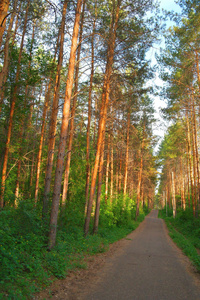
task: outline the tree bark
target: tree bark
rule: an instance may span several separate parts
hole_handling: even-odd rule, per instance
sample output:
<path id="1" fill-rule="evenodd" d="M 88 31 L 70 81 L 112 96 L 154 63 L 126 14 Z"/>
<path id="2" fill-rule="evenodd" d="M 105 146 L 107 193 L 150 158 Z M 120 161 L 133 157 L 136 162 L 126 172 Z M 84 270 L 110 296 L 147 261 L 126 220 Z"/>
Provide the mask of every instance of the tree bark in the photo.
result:
<path id="1" fill-rule="evenodd" d="M 103 135 L 105 128 L 106 121 L 107 111 L 109 100 L 110 79 L 111 77 L 112 69 L 114 54 L 116 34 L 117 27 L 119 16 L 120 0 L 118 0 L 117 8 L 115 16 L 114 15 L 114 11 L 113 13 L 110 33 L 109 38 L 110 36 L 108 47 L 108 52 L 106 68 L 104 79 L 104 81 L 102 99 L 100 114 L 99 126 L 98 131 L 98 135 L 97 148 L 94 166 L 91 181 L 90 195 L 88 203 L 87 212 L 84 229 L 85 236 L 88 234 L 89 230 L 89 226 L 92 207 L 95 192 L 95 188 L 98 169 L 101 149 L 103 141 Z"/>
<path id="2" fill-rule="evenodd" d="M 63 7 L 61 24 L 60 29 L 60 42 L 59 55 L 57 67 L 55 84 L 54 88 L 53 103 L 52 108 L 50 125 L 49 134 L 48 153 L 46 169 L 45 178 L 44 196 L 43 199 L 43 209 L 42 213 L 44 219 L 48 211 L 48 206 L 49 198 L 51 183 L 51 177 L 53 165 L 54 153 L 55 142 L 56 130 L 57 119 L 58 109 L 58 101 L 59 97 L 60 81 L 61 71 L 63 59 L 63 53 L 65 25 L 65 21 L 67 8 L 68 0 L 64 2 Z M 58 37 L 58 42 L 59 40 L 59 35 Z"/>
<path id="3" fill-rule="evenodd" d="M 125 166 L 124 181 L 124 185 L 123 192 L 124 196 L 126 195 L 127 191 L 127 184 L 128 172 L 128 168 L 129 152 L 129 138 L 130 122 L 130 109 L 128 110 L 127 121 L 127 129 L 126 146 L 126 151 Z"/>
<path id="4" fill-rule="evenodd" d="M 50 222 L 49 245 L 49 249 L 52 249 L 54 246 L 56 241 L 57 223 L 58 213 L 59 207 L 59 203 L 61 188 L 62 177 L 64 162 L 65 151 L 67 136 L 67 131 L 69 122 L 70 110 L 70 102 L 73 84 L 74 71 L 75 67 L 76 55 L 77 44 L 78 40 L 79 24 L 81 12 L 82 0 L 78 0 L 77 5 L 74 26 L 72 40 L 70 55 L 68 72 L 66 85 L 64 105 L 63 108 L 63 114 L 61 127 L 60 140 L 58 152 L 57 164 L 56 168 L 54 186 L 52 204 Z"/>
<path id="5" fill-rule="evenodd" d="M 1 49 L 2 40 L 6 24 L 6 23 L 8 12 L 10 1 L 8 0 L 0 0 L 0 47 Z"/>
<path id="6" fill-rule="evenodd" d="M 191 145 L 190 130 L 189 121 L 188 112 L 186 108 L 186 117 L 187 131 L 187 135 L 188 151 L 189 166 L 190 172 L 190 178 L 191 192 L 192 200 L 193 214 L 195 217 L 195 211 L 196 211 L 195 207 L 194 192 L 193 178 L 192 167 L 192 160 Z"/>
<path id="7" fill-rule="evenodd" d="M 86 179 L 85 196 L 86 200 L 85 207 L 85 213 L 87 209 L 89 191 L 90 173 L 90 158 L 89 160 L 90 154 L 90 134 L 91 118 L 92 110 L 91 112 L 92 98 L 92 91 L 94 72 L 94 35 L 95 31 L 96 15 L 95 18 L 93 22 L 93 31 L 91 45 L 91 65 L 90 84 L 89 88 L 88 105 L 88 120 L 87 127 L 86 146 Z M 96 8 L 95 11 L 96 13 Z"/>
<path id="8" fill-rule="evenodd" d="M 174 173 L 173 170 L 171 174 L 172 176 L 172 200 L 173 212 L 173 216 L 175 219 L 176 215 L 176 205 L 175 190 L 175 182 L 174 177 Z"/>
<path id="9" fill-rule="evenodd" d="M 138 178 L 137 191 L 137 196 L 136 213 L 136 218 L 135 218 L 137 221 L 137 217 L 139 216 L 139 207 L 140 201 L 141 185 L 142 178 L 143 166 L 143 158 L 144 142 L 144 134 L 145 126 L 144 124 L 143 131 L 143 136 L 141 148 L 140 159 L 140 166 L 138 174 Z"/>
<path id="10" fill-rule="evenodd" d="M 21 66 L 22 53 L 23 49 L 25 35 L 27 24 L 30 1 L 28 1 L 25 17 L 23 30 L 20 48 L 18 60 L 17 69 L 13 94 L 12 96 L 10 112 L 8 130 L 7 136 L 6 147 L 4 157 L 4 161 L 2 171 L 1 191 L 0 202 L 0 206 L 3 207 L 4 205 L 4 198 L 5 186 L 7 167 L 8 159 L 10 144 L 11 135 L 12 129 L 13 119 L 16 101 L 17 99 L 18 83 L 20 74 Z"/>
<path id="11" fill-rule="evenodd" d="M 73 139 L 74 133 L 74 127 L 75 115 L 77 99 L 78 91 L 78 81 L 79 69 L 79 65 L 81 50 L 82 37 L 83 31 L 84 15 L 85 5 L 85 1 L 83 1 L 83 5 L 81 22 L 80 26 L 79 43 L 77 51 L 77 61 L 75 73 L 75 80 L 74 95 L 72 108 L 71 112 L 70 131 L 68 148 L 66 164 L 65 171 L 63 187 L 62 202 L 63 207 L 66 203 L 67 193 L 68 189 L 68 185 L 70 169 L 71 156 Z"/>
<path id="12" fill-rule="evenodd" d="M 110 133 L 108 133 L 107 149 L 107 155 L 106 170 L 106 176 L 105 191 L 105 201 L 107 202 L 108 197 L 108 193 L 109 179 L 109 173 L 110 157 Z"/>
<path id="13" fill-rule="evenodd" d="M 94 234 L 97 233 L 98 229 L 99 222 L 100 208 L 101 195 L 101 191 L 103 176 L 103 172 L 104 154 L 104 140 L 103 142 L 101 151 L 101 155 L 99 167 L 98 185 L 97 194 L 96 202 L 95 215 L 94 221 L 93 232 Z"/>

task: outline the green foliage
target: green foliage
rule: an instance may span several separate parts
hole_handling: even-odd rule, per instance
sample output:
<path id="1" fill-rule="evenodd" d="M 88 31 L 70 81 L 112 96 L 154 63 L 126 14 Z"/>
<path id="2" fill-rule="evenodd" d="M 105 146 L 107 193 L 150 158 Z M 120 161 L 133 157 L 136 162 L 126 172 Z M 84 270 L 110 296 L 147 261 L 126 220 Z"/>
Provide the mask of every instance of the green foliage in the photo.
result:
<path id="1" fill-rule="evenodd" d="M 77 199 L 76 206 L 73 202 L 68 203 L 66 210 L 62 212 L 59 221 L 59 227 L 56 245 L 52 251 L 47 251 L 48 231 L 41 218 L 41 207 L 40 202 L 36 207 L 33 200 L 20 200 L 17 208 L 7 207 L 0 212 L 0 238 L 1 242 L 0 251 L 0 262 L 1 266 L 0 271 L 0 299 L 7 297 L 10 299 L 26 299 L 36 292 L 45 287 L 51 283 L 52 278 L 57 278 L 61 279 L 65 277 L 68 271 L 77 268 L 88 268 L 84 260 L 85 256 L 100 253 L 107 251 L 109 244 L 121 239 L 137 227 L 144 217 L 143 211 L 141 209 L 141 216 L 138 222 L 133 221 L 135 213 L 135 207 L 134 202 L 127 197 L 123 208 L 123 198 L 121 195 L 112 206 L 110 202 L 102 205 L 100 225 L 98 234 L 90 235 L 86 238 L 83 237 L 84 209 L 84 204 L 80 210 L 80 204 L 84 202 L 82 198 Z M 118 202 L 119 208 L 116 207 Z"/>
<path id="2" fill-rule="evenodd" d="M 192 209 L 186 209 L 185 211 L 181 211 L 183 210 L 178 211 L 177 216 L 175 219 L 172 216 L 172 212 L 170 209 L 169 213 L 169 217 L 166 217 L 165 211 L 163 210 L 159 212 L 160 217 L 164 218 L 165 221 L 169 230 L 170 235 L 175 242 L 191 260 L 196 267 L 199 272 L 200 270 L 200 256 L 198 253 L 197 249 L 200 250 L 200 222 L 199 218 L 194 218 L 193 214 Z"/>

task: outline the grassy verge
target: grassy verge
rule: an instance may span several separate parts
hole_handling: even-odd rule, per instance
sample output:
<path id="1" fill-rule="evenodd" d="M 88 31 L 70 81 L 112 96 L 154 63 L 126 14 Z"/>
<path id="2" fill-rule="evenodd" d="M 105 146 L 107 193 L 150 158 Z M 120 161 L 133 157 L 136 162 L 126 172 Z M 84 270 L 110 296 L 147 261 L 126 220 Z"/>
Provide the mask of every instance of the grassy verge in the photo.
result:
<path id="1" fill-rule="evenodd" d="M 83 235 L 83 220 L 77 219 L 77 211 L 71 211 L 69 215 L 65 215 L 66 223 L 61 218 L 59 227 L 56 246 L 51 252 L 47 251 L 47 235 L 48 231 L 42 222 L 40 210 L 30 202 L 22 201 L 16 209 L 12 208 L 6 208 L 0 212 L 0 238 L 1 242 L 0 247 L 0 299 L 30 299 L 34 293 L 46 288 L 53 280 L 65 278 L 69 270 L 77 268 L 88 268 L 83 258 L 86 256 L 104 252 L 108 249 L 110 244 L 124 237 L 136 228 L 144 218 L 145 213 L 141 211 L 140 217 L 136 223 L 125 211 L 123 216 L 122 211 L 120 214 L 120 222 L 111 224 L 106 223 L 106 219 L 110 220 L 110 212 L 102 217 L 98 234 L 94 235 L 90 235 L 85 239 Z"/>
<path id="2" fill-rule="evenodd" d="M 163 218 L 169 230 L 169 235 L 174 241 L 177 245 L 189 258 L 198 271 L 200 272 L 200 257 L 199 253 L 200 247 L 200 220 L 193 217 L 192 211 L 189 208 L 185 211 L 178 211 L 176 219 L 174 219 L 170 210 L 169 210 L 167 218 L 164 210 L 159 210 L 159 217 Z"/>

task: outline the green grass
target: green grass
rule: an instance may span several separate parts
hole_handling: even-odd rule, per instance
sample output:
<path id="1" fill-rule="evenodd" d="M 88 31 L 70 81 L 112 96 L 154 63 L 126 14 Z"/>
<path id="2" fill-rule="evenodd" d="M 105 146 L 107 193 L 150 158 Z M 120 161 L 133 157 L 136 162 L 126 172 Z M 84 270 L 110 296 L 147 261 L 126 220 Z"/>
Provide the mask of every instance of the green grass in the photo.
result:
<path id="1" fill-rule="evenodd" d="M 135 214 L 132 210 L 128 211 L 120 212 L 120 219 L 113 213 L 113 223 L 105 214 L 105 207 L 102 208 L 99 231 L 97 235 L 89 235 L 85 239 L 83 235 L 83 221 L 77 211 L 72 211 L 64 217 L 60 218 L 56 245 L 51 252 L 47 250 L 48 232 L 41 219 L 41 209 L 34 207 L 33 201 L 21 201 L 16 209 L 12 208 L 6 208 L 0 212 L 0 276 L 0 299 L 18 299 L 22 300 L 31 298 L 33 294 L 49 286 L 53 280 L 65 278 L 69 271 L 78 268 L 88 268 L 84 258 L 89 255 L 93 255 L 107 251 L 110 244 L 124 237 L 136 228 L 143 219 L 146 214 L 141 211 L 140 219 L 136 222 L 130 216 Z"/>
<path id="2" fill-rule="evenodd" d="M 198 271 L 200 272 L 200 255 L 199 255 L 197 250 L 199 250 L 200 248 L 200 219 L 194 218 L 193 215 L 192 210 L 188 209 L 185 211 L 178 211 L 177 216 L 174 220 L 172 213 L 169 209 L 169 217 L 166 217 L 165 210 L 160 211 L 158 216 L 164 219 L 169 230 L 169 234 L 170 236 L 174 241 L 177 245 L 189 258 Z"/>

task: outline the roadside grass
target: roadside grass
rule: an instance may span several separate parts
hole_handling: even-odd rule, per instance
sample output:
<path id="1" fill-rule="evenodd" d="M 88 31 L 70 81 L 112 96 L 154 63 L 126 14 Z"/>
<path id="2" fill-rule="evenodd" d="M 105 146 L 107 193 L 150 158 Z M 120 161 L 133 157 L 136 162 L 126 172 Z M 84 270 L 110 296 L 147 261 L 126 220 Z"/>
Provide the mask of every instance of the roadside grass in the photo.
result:
<path id="1" fill-rule="evenodd" d="M 159 210 L 159 217 L 164 219 L 167 226 L 169 230 L 169 235 L 180 249 L 181 248 L 185 255 L 187 255 L 195 267 L 200 273 L 200 254 L 199 256 L 200 250 L 200 218 L 193 218 L 193 214 L 191 209 L 186 209 L 185 211 L 179 210 L 177 213 L 176 219 L 172 217 L 172 211 L 168 209 L 168 216 L 167 218 L 165 210 Z"/>
<path id="2" fill-rule="evenodd" d="M 103 215 L 102 216 L 98 233 L 94 235 L 90 234 L 85 238 L 83 235 L 83 224 L 84 218 L 80 219 L 80 212 L 71 210 L 69 214 L 66 212 L 65 218 L 66 222 L 60 218 L 56 245 L 52 251 L 47 251 L 48 231 L 41 218 L 41 209 L 34 206 L 31 200 L 19 202 L 17 209 L 10 207 L 0 211 L 0 295 L 0 299 L 31 299 L 35 293 L 47 287 L 56 279 L 61 279 L 66 277 L 69 271 L 77 268 L 88 268 L 84 258 L 89 255 L 93 255 L 107 251 L 110 244 L 124 237 L 135 229 L 144 218 L 147 213 L 141 210 L 137 223 L 129 216 L 134 215 L 135 206 L 131 211 L 119 211 L 119 216 L 113 213 L 113 223 L 106 223 L 107 216 Z M 117 225 L 116 219 L 120 220 Z"/>

